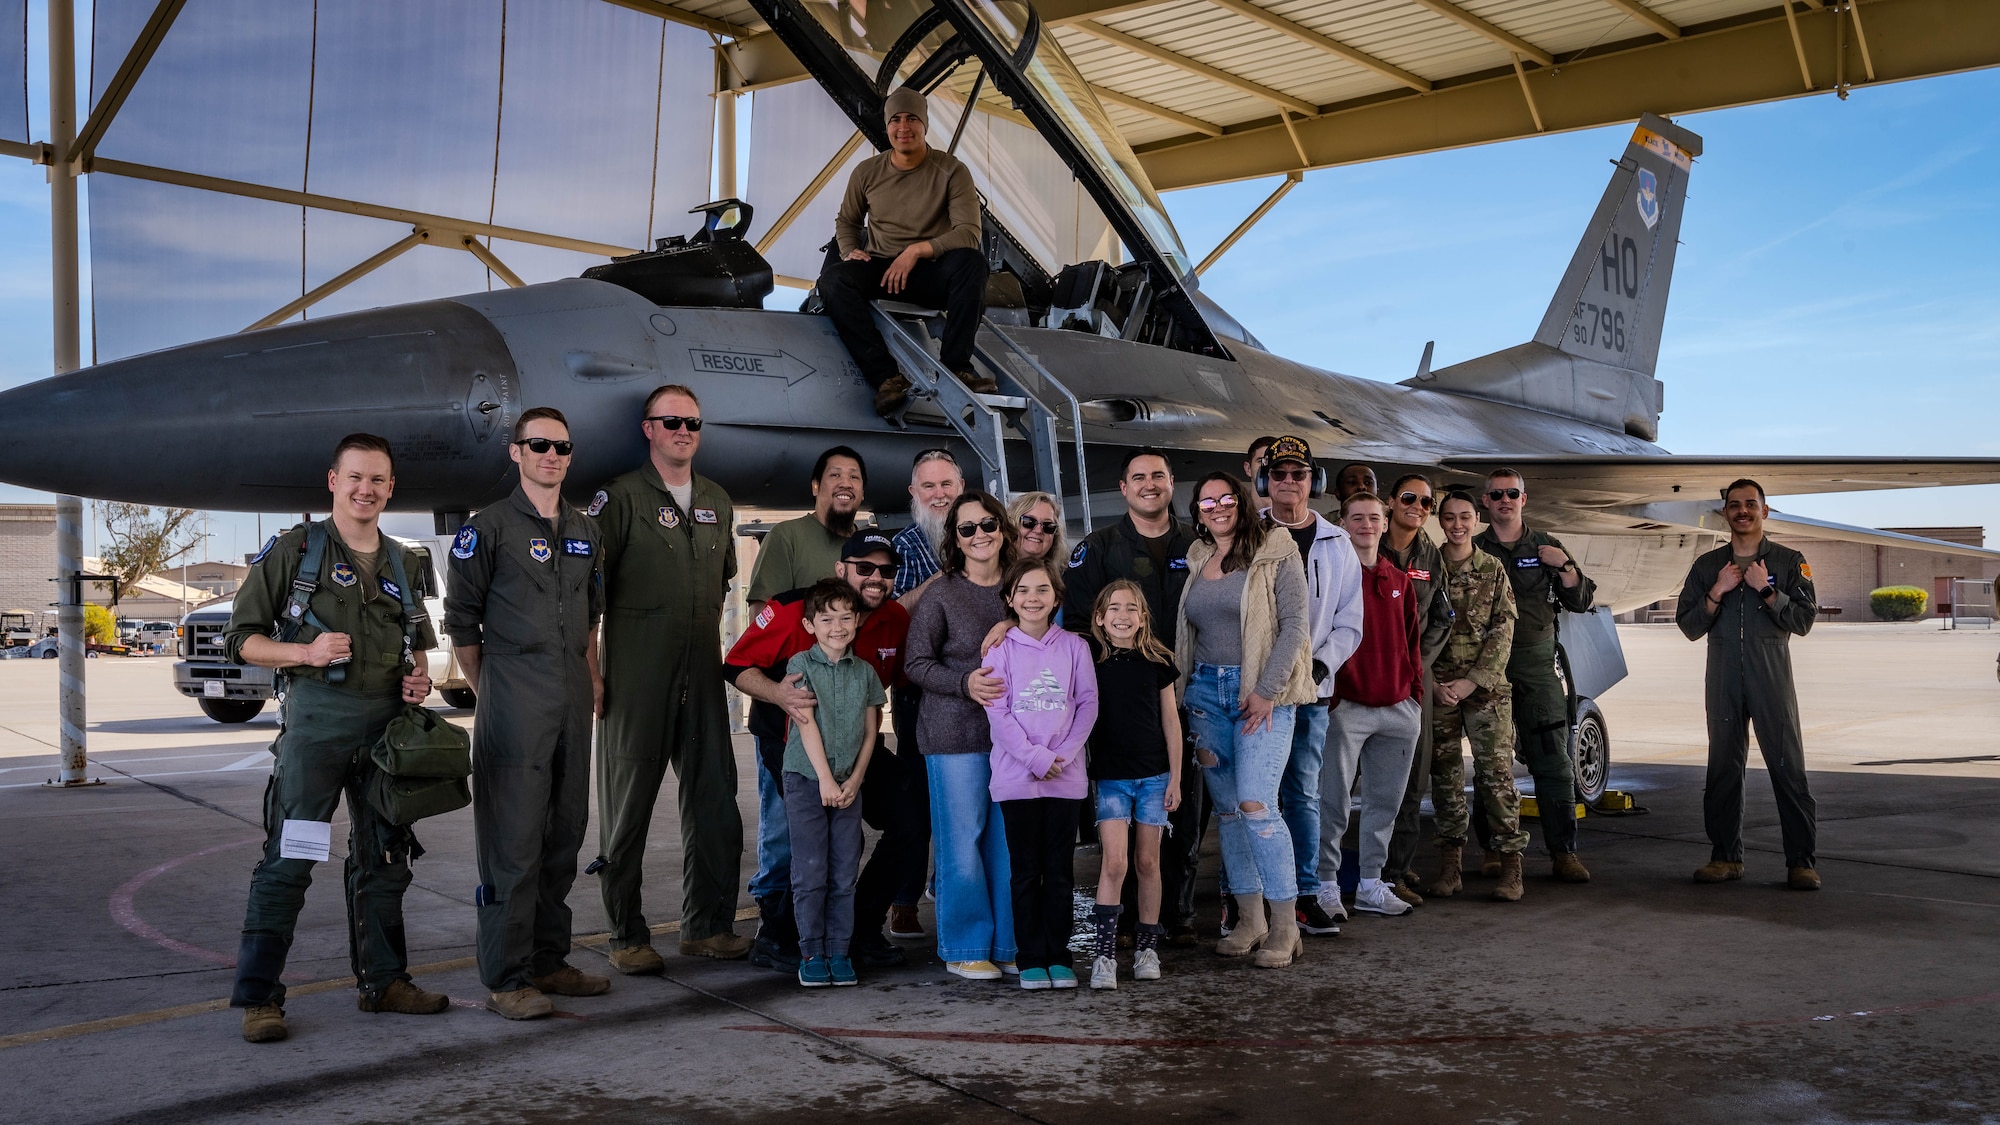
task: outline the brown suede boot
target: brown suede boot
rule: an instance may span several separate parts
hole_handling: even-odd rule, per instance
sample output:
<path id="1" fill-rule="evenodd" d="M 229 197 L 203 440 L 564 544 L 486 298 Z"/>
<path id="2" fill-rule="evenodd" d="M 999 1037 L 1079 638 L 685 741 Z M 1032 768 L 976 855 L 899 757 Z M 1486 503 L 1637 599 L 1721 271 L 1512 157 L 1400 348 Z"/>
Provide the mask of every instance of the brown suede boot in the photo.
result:
<path id="1" fill-rule="evenodd" d="M 1261 895 L 1235 895 L 1239 916 L 1229 935 L 1219 941 L 1215 950 L 1218 955 L 1236 957 L 1249 955 L 1268 931 L 1264 913 L 1264 901 Z"/>
<path id="2" fill-rule="evenodd" d="M 1302 952 L 1302 938 L 1297 922 L 1295 899 L 1269 901 L 1270 920 L 1267 934 L 1255 953 L 1253 963 L 1260 968 L 1282 968 L 1290 965 Z"/>
<path id="3" fill-rule="evenodd" d="M 1552 857 L 1552 873 L 1554 878 L 1565 883 L 1589 883 L 1590 873 L 1574 852 L 1565 852 Z"/>
<path id="4" fill-rule="evenodd" d="M 1523 894 L 1522 857 L 1518 852 L 1497 857 L 1500 862 L 1499 881 L 1490 897 L 1495 901 L 1512 902 L 1520 900 Z"/>
<path id="5" fill-rule="evenodd" d="M 1499 853 L 1488 851 L 1482 851 L 1480 874 L 1485 878 L 1496 878 L 1501 876 L 1503 869 L 1503 856 Z"/>
<path id="6" fill-rule="evenodd" d="M 1440 845 L 1440 865 L 1439 874 L 1429 888 L 1431 894 L 1438 897 L 1452 897 L 1463 887 L 1462 864 L 1463 849 L 1461 844 L 1447 843 Z"/>

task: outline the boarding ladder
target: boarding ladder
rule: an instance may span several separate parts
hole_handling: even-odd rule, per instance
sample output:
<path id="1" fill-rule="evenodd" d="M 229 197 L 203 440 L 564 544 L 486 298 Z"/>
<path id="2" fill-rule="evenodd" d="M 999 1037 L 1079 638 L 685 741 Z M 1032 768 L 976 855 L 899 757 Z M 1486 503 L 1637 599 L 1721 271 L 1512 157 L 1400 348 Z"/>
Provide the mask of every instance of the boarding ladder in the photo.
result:
<path id="1" fill-rule="evenodd" d="M 1065 494 L 1059 445 L 1066 436 L 1074 448 L 1074 485 L 1084 534 L 1092 529 L 1080 401 L 1076 396 L 997 324 L 983 315 L 973 357 L 994 378 L 1004 393 L 988 395 L 975 394 L 934 356 L 925 342 L 929 322 L 942 321 L 940 312 L 878 301 L 871 306 L 883 339 L 912 383 L 912 398 L 933 398 L 946 420 L 980 457 L 987 490 L 1006 499 L 1015 494 L 1006 458 L 1007 430 L 1018 432 L 1029 445 L 1034 487 L 1061 499 Z M 1053 401 L 1066 407 L 1066 419 L 1049 406 Z"/>

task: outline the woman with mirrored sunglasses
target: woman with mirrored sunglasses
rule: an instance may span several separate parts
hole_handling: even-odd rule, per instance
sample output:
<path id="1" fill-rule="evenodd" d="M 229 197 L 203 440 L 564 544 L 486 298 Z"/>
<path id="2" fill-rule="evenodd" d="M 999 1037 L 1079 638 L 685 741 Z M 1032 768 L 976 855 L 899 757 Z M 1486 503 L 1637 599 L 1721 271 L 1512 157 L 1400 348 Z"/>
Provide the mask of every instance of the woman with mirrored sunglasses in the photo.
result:
<path id="1" fill-rule="evenodd" d="M 1019 557 L 1065 559 L 1068 551 L 1058 500 L 1049 492 L 1033 491 L 1018 495 L 1008 506 L 1009 519 L 1016 524 Z M 1059 608 L 1055 619 L 1058 625 L 1062 624 L 1062 615 Z"/>

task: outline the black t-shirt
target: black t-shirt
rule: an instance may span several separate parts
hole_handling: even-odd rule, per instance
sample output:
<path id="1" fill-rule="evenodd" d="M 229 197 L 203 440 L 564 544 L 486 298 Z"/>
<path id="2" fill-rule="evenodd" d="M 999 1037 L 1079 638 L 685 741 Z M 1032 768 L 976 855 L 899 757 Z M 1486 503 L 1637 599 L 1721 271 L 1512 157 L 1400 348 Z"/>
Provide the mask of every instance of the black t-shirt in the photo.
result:
<path id="1" fill-rule="evenodd" d="M 1174 683 L 1179 673 L 1171 664 L 1145 658 L 1134 650 L 1113 648 L 1107 652 L 1089 637 L 1096 664 L 1099 713 L 1089 739 L 1089 776 L 1095 780 L 1120 780 L 1150 777 L 1169 772 L 1170 764 L 1161 717 L 1160 692 Z"/>

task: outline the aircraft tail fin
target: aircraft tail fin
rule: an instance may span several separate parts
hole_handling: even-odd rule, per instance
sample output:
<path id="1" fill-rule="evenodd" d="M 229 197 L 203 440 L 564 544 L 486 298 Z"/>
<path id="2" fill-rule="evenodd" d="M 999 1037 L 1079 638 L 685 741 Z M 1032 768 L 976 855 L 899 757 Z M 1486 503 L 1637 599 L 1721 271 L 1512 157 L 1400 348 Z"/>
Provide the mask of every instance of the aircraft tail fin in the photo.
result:
<path id="1" fill-rule="evenodd" d="M 1700 136 L 1653 114 L 1644 114 L 1627 145 L 1532 341 L 1411 379 L 1406 385 L 1515 403 L 1577 418 L 1653 440 L 1664 396 L 1654 375 L 1691 164 L 1703 145 Z"/>

